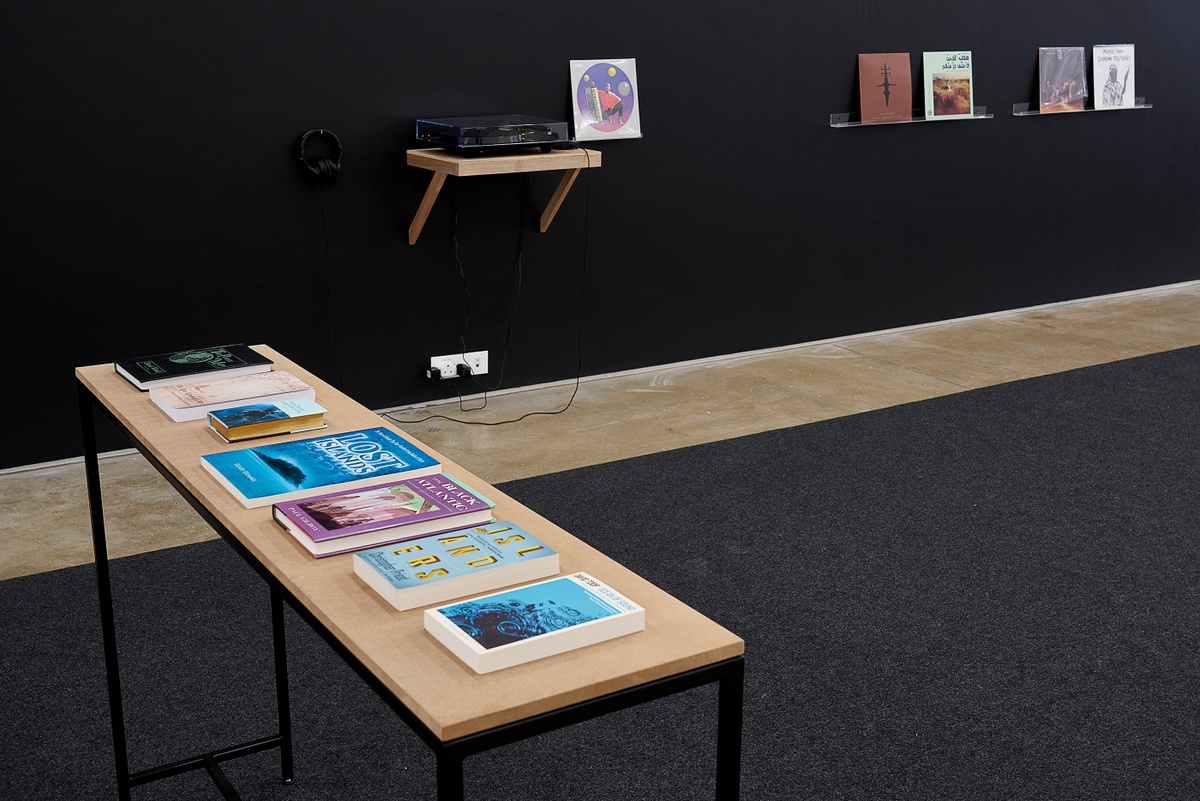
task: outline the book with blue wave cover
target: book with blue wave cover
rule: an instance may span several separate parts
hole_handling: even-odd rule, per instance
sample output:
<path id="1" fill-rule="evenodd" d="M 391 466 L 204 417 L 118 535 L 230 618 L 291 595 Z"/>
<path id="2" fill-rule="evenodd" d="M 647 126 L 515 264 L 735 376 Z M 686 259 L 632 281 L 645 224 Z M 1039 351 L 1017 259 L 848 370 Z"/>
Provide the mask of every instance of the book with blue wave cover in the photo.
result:
<path id="1" fill-rule="evenodd" d="M 253 508 L 317 494 L 319 490 L 347 489 L 381 483 L 391 478 L 406 478 L 441 473 L 441 464 L 415 444 L 391 429 L 379 427 L 209 454 L 201 457 L 202 466 L 246 507 Z"/>
<path id="2" fill-rule="evenodd" d="M 487 673 L 645 630 L 645 612 L 642 607 L 586 573 L 579 572 L 424 611 L 425 629 L 477 673 Z"/>

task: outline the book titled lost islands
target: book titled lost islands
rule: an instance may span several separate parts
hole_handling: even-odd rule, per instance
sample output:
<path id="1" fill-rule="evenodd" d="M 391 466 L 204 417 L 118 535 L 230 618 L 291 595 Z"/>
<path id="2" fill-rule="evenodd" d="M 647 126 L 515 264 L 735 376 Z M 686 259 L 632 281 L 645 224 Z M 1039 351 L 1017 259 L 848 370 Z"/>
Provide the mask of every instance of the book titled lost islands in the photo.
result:
<path id="1" fill-rule="evenodd" d="M 384 547 L 356 552 L 352 558 L 356 575 L 398 610 L 402 611 L 488 591 L 557 574 L 559 569 L 558 552 L 512 522 L 500 521 L 489 525 L 458 529 L 408 540 Z"/>
<path id="2" fill-rule="evenodd" d="M 477 673 L 487 673 L 641 631 L 645 628 L 645 612 L 642 607 L 586 573 L 581 572 L 519 587 L 424 611 L 424 626 L 430 634 Z"/>
<path id="3" fill-rule="evenodd" d="M 441 473 L 441 463 L 390 428 L 379 427 L 213 453 L 201 457 L 202 467 L 249 509 L 338 489 L 350 489 L 382 483 L 391 478 L 407 478 Z"/>
<path id="4" fill-rule="evenodd" d="M 244 344 L 230 344 L 119 360 L 114 363 L 115 370 L 140 389 L 148 390 L 154 387 L 187 381 L 202 375 L 213 375 L 230 376 L 269 371 L 272 365 L 271 361 Z"/>
<path id="5" fill-rule="evenodd" d="M 431 474 L 355 489 L 338 491 L 274 504 L 272 511 L 274 519 L 314 556 L 322 557 L 385 544 L 404 541 L 429 534 L 491 521 L 495 503 L 447 474 Z"/>

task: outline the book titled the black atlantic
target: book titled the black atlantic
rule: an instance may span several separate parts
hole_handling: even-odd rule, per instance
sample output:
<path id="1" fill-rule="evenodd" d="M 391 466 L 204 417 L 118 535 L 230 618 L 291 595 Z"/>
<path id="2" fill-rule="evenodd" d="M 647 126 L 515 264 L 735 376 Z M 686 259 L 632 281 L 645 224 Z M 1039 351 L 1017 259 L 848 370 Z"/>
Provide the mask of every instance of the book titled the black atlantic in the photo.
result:
<path id="1" fill-rule="evenodd" d="M 203 375 L 235 376 L 270 371 L 272 361 L 244 344 L 239 343 L 144 356 L 118 360 L 114 364 L 115 370 L 141 390 L 184 382 Z"/>
<path id="2" fill-rule="evenodd" d="M 352 490 L 342 490 L 274 504 L 272 512 L 274 519 L 314 556 L 322 557 L 374 546 L 410 540 L 429 534 L 491 522 L 494 503 L 473 489 L 446 474 L 431 474 L 397 480 Z"/>

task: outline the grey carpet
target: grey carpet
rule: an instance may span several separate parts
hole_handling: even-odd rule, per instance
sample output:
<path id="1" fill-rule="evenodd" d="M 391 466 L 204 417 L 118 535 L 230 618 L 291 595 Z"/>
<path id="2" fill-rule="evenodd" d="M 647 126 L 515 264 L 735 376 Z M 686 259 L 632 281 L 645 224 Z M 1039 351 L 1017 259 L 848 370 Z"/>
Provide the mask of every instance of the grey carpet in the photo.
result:
<path id="1" fill-rule="evenodd" d="M 1200 799 L 1200 638 L 1194 617 L 1200 601 L 1197 536 L 1200 350 L 1194 347 L 815 424 L 509 483 L 504 490 L 744 637 L 747 643 L 743 799 Z M 266 589 L 223 543 L 213 542 L 118 560 L 113 565 L 135 769 L 266 733 L 273 727 Z M 114 792 L 93 571 L 74 568 L 0 583 L 5 685 L 0 797 L 22 799 L 109 798 Z M 469 799 L 693 799 L 711 796 L 715 692 L 705 687 L 467 760 Z M 298 781 L 282 788 L 270 753 L 226 765 L 246 799 L 432 799 L 432 755 L 301 622 L 289 619 Z M 206 778 L 197 774 L 135 790 L 134 798 L 217 798 Z"/>

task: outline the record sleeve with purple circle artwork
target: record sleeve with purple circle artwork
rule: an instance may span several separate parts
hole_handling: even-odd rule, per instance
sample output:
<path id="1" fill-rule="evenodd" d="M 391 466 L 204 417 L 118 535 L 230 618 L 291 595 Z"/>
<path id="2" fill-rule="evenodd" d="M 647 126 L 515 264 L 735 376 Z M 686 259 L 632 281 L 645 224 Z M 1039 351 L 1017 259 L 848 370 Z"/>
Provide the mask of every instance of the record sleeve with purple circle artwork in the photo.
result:
<path id="1" fill-rule="evenodd" d="M 640 101 L 637 88 L 635 59 L 614 59 L 610 60 L 574 60 L 570 63 L 573 92 L 572 103 L 576 140 L 591 140 L 642 136 L 640 125 Z"/>

